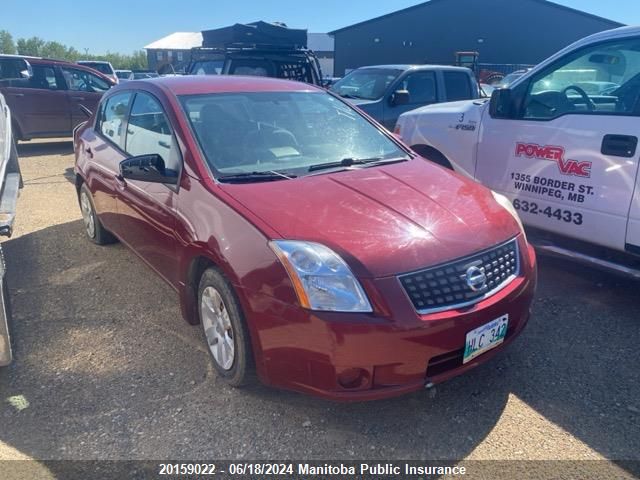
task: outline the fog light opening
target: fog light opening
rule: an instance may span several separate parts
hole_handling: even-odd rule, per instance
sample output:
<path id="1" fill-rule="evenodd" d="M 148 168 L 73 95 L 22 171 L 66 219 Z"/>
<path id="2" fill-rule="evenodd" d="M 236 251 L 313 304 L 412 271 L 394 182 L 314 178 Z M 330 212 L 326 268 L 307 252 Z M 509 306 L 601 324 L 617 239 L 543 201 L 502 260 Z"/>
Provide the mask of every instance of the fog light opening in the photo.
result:
<path id="1" fill-rule="evenodd" d="M 367 370 L 359 368 L 349 368 L 344 370 L 339 373 L 337 379 L 340 386 L 346 389 L 354 389 L 361 388 L 365 386 L 369 383 L 369 374 Z"/>

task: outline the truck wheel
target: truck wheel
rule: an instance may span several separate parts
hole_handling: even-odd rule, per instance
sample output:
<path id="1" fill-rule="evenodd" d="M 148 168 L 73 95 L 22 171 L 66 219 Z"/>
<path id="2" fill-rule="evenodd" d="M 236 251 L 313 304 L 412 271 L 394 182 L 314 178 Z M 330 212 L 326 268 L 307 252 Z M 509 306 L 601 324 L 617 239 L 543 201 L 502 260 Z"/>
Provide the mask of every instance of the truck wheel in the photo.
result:
<path id="1" fill-rule="evenodd" d="M 92 195 L 89 189 L 85 183 L 83 183 L 79 191 L 79 202 L 86 235 L 91 241 L 99 245 L 104 245 L 118 241 L 112 234 L 103 227 L 96 213 L 92 198 Z"/>
<path id="2" fill-rule="evenodd" d="M 434 148 L 426 145 L 416 145 L 411 147 L 412 150 L 422 157 L 426 159 L 451 170 L 454 170 L 450 162 L 441 152 Z"/>
<path id="3" fill-rule="evenodd" d="M 216 371 L 225 383 L 233 387 L 240 387 L 252 383 L 254 364 L 248 330 L 241 308 L 231 286 L 221 273 L 216 268 L 207 268 L 204 272 L 199 283 L 198 296 L 199 311 L 203 334 Z"/>

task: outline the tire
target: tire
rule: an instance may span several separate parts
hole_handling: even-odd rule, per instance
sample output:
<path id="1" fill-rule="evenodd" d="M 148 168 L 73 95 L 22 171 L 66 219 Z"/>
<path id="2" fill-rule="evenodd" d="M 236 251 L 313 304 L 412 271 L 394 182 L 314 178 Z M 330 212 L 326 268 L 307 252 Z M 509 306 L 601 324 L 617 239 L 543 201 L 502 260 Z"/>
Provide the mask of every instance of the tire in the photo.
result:
<path id="1" fill-rule="evenodd" d="M 116 242 L 117 240 L 110 232 L 103 227 L 96 213 L 91 192 L 85 183 L 82 183 L 78 196 L 86 234 L 89 240 L 99 245 L 104 245 Z"/>
<path id="2" fill-rule="evenodd" d="M 231 286 L 219 270 L 211 267 L 205 270 L 200 280 L 198 291 L 198 306 L 203 336 L 214 367 L 222 380 L 228 385 L 234 387 L 241 387 L 254 383 L 254 368 L 253 355 L 247 325 L 239 303 Z"/>
<path id="3" fill-rule="evenodd" d="M 423 145 L 416 145 L 410 148 L 422 157 L 432 162 L 451 170 L 454 170 L 451 164 L 447 158 L 439 151 L 435 148 Z"/>

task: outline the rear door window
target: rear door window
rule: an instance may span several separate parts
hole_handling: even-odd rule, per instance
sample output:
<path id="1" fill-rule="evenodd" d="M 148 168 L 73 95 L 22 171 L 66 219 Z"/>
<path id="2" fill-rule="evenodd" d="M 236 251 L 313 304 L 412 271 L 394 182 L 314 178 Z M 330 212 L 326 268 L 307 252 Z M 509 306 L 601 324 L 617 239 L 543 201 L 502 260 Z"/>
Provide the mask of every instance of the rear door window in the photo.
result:
<path id="1" fill-rule="evenodd" d="M 463 72 L 445 71 L 443 73 L 446 93 L 447 101 L 467 100 L 472 98 L 472 88 L 469 75 Z"/>
<path id="2" fill-rule="evenodd" d="M 97 125 L 97 130 L 110 141 L 120 148 L 124 148 L 124 130 L 126 117 L 132 94 L 131 92 L 124 92 L 109 97 L 103 104 L 100 110 Z"/>
<path id="3" fill-rule="evenodd" d="M 54 68 L 50 66 L 38 65 L 32 65 L 32 69 L 33 73 L 32 77 L 27 80 L 29 81 L 20 82 L 20 87 L 29 88 L 49 90 L 55 90 L 60 89 L 56 76 Z"/>

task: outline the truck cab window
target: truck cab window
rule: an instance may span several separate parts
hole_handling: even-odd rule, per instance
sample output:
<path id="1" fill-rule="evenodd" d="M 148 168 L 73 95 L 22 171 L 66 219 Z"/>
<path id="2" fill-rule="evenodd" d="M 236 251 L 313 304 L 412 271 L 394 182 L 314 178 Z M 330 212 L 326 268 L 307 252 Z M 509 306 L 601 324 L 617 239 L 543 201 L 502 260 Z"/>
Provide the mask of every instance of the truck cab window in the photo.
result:
<path id="1" fill-rule="evenodd" d="M 638 115 L 637 105 L 640 92 L 640 38 L 615 41 L 588 47 L 560 60 L 532 78 L 524 103 L 524 118 L 529 119 L 547 120 L 568 114 Z"/>

